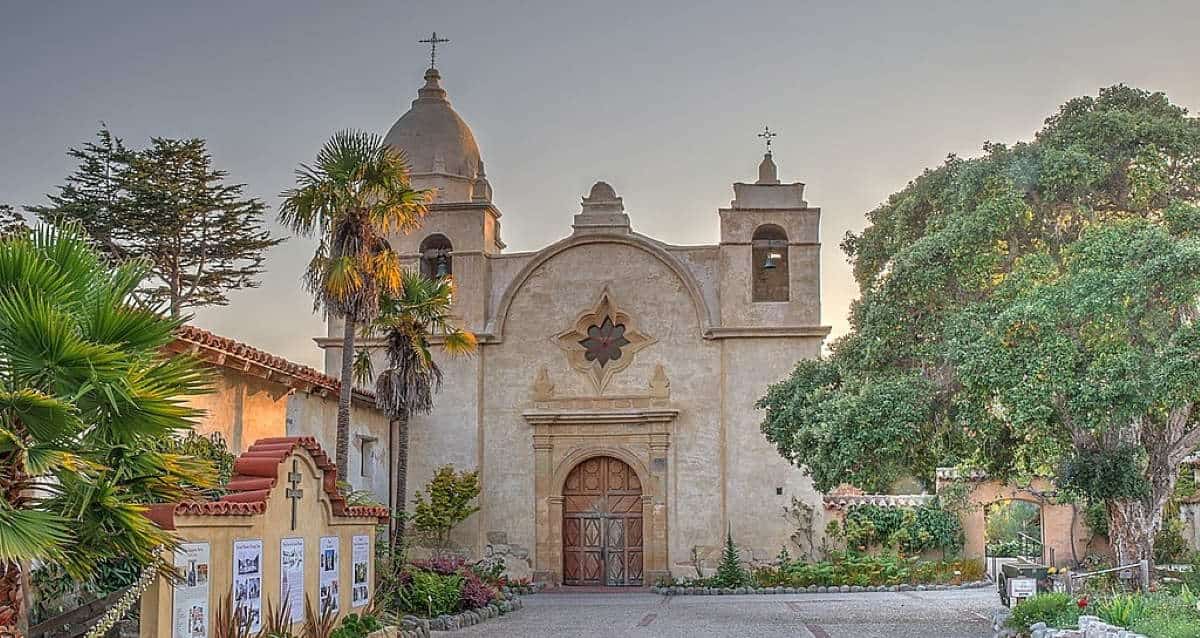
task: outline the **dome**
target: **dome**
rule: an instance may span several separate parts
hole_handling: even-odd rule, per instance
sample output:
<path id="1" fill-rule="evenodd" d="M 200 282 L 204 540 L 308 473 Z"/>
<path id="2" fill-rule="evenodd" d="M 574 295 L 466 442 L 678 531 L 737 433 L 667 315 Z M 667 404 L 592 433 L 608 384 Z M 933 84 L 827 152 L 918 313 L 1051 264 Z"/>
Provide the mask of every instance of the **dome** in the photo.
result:
<path id="1" fill-rule="evenodd" d="M 481 163 L 479 150 L 471 129 L 452 107 L 440 82 L 440 73 L 431 67 L 425 74 L 426 83 L 420 90 L 410 109 L 392 126 L 385 137 L 385 143 L 404 151 L 413 174 L 438 173 L 454 175 L 474 180 L 479 172 Z"/>
<path id="2" fill-rule="evenodd" d="M 602 201 L 608 201 L 615 200 L 617 196 L 614 188 L 606 182 L 602 181 L 598 181 L 593 186 L 588 197 L 589 200 Z"/>

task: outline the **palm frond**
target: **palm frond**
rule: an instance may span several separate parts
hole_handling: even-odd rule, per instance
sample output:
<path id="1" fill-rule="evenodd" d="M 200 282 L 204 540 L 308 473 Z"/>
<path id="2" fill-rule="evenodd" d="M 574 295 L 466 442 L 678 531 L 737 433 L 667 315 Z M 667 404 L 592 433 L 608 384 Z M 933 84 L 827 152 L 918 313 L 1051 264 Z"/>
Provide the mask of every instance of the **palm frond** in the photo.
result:
<path id="1" fill-rule="evenodd" d="M 30 435 L 35 443 L 56 441 L 68 434 L 78 432 L 83 426 L 75 407 L 62 399 L 32 388 L 22 388 L 14 391 L 0 391 L 0 415 L 13 419 Z"/>
<path id="2" fill-rule="evenodd" d="M 64 549 L 72 540 L 67 521 L 53 512 L 27 509 L 17 510 L 9 508 L 4 503 L 0 508 L 0 562 L 20 562 L 33 560 L 60 559 L 64 553 Z"/>

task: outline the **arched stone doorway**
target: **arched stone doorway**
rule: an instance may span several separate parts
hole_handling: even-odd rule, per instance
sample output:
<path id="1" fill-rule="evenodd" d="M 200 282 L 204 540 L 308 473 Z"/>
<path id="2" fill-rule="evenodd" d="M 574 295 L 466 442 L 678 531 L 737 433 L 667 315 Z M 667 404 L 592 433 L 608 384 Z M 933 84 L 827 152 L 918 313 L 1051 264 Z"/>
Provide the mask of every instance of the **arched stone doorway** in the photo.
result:
<path id="1" fill-rule="evenodd" d="M 563 486 L 562 523 L 563 583 L 569 585 L 639 586 L 643 585 L 643 508 L 642 485 L 635 471 L 623 461 L 609 456 L 597 456 L 582 461 L 571 470 Z"/>

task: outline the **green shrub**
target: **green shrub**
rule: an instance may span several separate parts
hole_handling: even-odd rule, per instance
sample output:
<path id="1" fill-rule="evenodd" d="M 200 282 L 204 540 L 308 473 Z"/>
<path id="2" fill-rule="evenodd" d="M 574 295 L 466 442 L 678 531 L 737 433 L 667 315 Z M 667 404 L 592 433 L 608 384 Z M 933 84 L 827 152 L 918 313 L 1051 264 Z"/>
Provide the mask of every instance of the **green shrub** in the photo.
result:
<path id="1" fill-rule="evenodd" d="M 221 433 L 200 434 L 190 429 L 184 436 L 174 436 L 161 439 L 156 444 L 156 451 L 174 454 L 178 454 L 211 462 L 216 472 L 216 486 L 208 488 L 199 490 L 210 498 L 217 498 L 225 494 L 227 485 L 231 479 L 236 455 L 230 452 L 228 445 Z"/>
<path id="2" fill-rule="evenodd" d="M 1071 596 L 1065 593 L 1043 593 L 1024 600 L 1015 606 L 1008 621 L 1009 626 L 1020 631 L 1028 632 L 1031 626 L 1042 621 L 1051 627 L 1071 627 L 1077 625 L 1080 612 L 1078 606 Z"/>
<path id="3" fill-rule="evenodd" d="M 1111 598 L 1101 601 L 1096 607 L 1095 614 L 1107 623 L 1123 627 L 1129 627 L 1146 616 L 1149 609 L 1147 598 L 1141 594 L 1115 594 Z"/>
<path id="4" fill-rule="evenodd" d="M 1156 638 L 1195 638 L 1200 635 L 1200 620 L 1193 617 L 1173 617 L 1161 615 L 1154 615 L 1137 623 L 1129 629 L 1138 633 Z"/>
<path id="5" fill-rule="evenodd" d="M 1188 545 L 1183 535 L 1184 529 L 1184 522 L 1177 516 L 1164 518 L 1162 527 L 1155 537 L 1153 549 L 1153 558 L 1155 562 L 1161 564 L 1174 563 L 1184 558 L 1188 551 Z"/>
<path id="6" fill-rule="evenodd" d="M 926 561 L 913 557 L 903 557 L 893 554 L 867 555 L 855 553 L 833 553 L 832 560 L 813 563 L 781 561 L 775 566 L 758 568 L 753 571 L 753 580 L 760 587 L 793 587 L 853 585 L 864 586 L 911 584 L 930 584 L 975 581 L 983 577 L 984 569 L 982 561 L 976 560 L 938 561 Z"/>
<path id="7" fill-rule="evenodd" d="M 365 638 L 371 633 L 383 628 L 383 623 L 373 615 L 367 614 L 360 616 L 354 613 L 351 613 L 344 617 L 340 626 L 330 634 L 330 638 Z"/>
<path id="8" fill-rule="evenodd" d="M 887 507 L 868 504 L 852 507 L 847 511 L 841 532 L 848 548 L 863 551 L 873 547 L 898 550 L 907 553 L 918 553 L 928 550 L 940 550 L 944 553 L 955 553 L 962 547 L 963 531 L 958 516 L 935 504 L 925 505 L 916 508 L 906 507 Z"/>
<path id="9" fill-rule="evenodd" d="M 425 489 L 416 492 L 411 520 L 416 531 L 429 537 L 440 547 L 446 547 L 451 530 L 480 508 L 474 503 L 480 492 L 480 485 L 477 471 L 456 473 L 453 466 L 448 465 L 439 468 Z"/>
<path id="10" fill-rule="evenodd" d="M 721 562 L 717 569 L 716 573 L 711 580 L 711 587 L 731 588 L 744 587 L 751 584 L 750 575 L 741 567 L 739 552 L 732 539 L 731 531 L 728 531 Z"/>
<path id="11" fill-rule="evenodd" d="M 458 575 L 443 575 L 416 569 L 411 575 L 411 582 L 397 591 L 396 595 L 401 611 L 430 618 L 459 611 L 464 578 Z"/>

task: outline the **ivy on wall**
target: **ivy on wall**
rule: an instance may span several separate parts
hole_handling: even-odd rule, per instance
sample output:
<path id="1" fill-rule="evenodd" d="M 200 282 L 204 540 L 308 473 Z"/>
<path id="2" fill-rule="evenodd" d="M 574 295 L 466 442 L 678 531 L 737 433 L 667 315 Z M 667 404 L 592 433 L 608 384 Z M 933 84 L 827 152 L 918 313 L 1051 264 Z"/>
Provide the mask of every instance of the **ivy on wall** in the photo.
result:
<path id="1" fill-rule="evenodd" d="M 848 508 L 842 526 L 831 525 L 828 532 L 844 541 L 849 550 L 865 551 L 872 549 L 896 550 L 906 554 L 916 554 L 931 550 L 941 551 L 945 555 L 954 555 L 962 549 L 964 541 L 964 533 L 958 516 L 937 504 L 922 505 L 917 507 L 896 507 L 865 504 Z"/>

